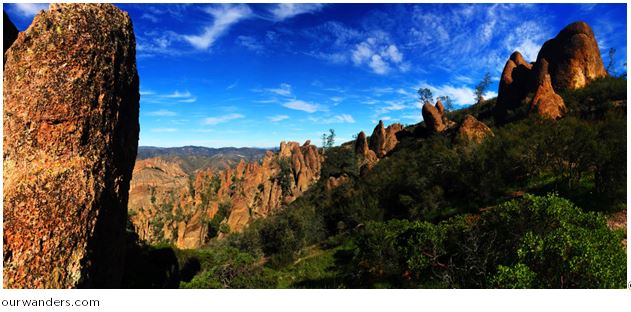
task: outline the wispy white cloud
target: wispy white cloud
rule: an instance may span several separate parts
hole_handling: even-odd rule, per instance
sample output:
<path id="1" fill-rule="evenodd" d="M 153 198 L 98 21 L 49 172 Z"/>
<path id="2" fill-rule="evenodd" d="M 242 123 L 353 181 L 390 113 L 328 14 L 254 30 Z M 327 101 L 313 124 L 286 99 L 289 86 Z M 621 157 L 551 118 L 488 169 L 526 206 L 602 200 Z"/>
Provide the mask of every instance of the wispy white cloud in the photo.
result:
<path id="1" fill-rule="evenodd" d="M 136 49 L 138 57 L 150 57 L 158 55 L 169 56 L 179 56 L 190 52 L 178 49 L 174 47 L 174 43 L 181 41 L 181 36 L 172 31 L 159 31 L 153 30 L 146 32 L 140 32 L 136 33 Z"/>
<path id="2" fill-rule="evenodd" d="M 264 89 L 265 91 L 270 92 L 277 95 L 284 96 L 291 96 L 292 92 L 292 88 L 290 84 L 286 83 L 281 83 L 278 88 L 270 88 Z"/>
<path id="3" fill-rule="evenodd" d="M 550 34 L 544 30 L 539 22 L 531 21 L 525 21 L 517 27 L 505 38 L 504 43 L 506 50 L 515 50 L 520 52 L 527 61 L 535 61 L 538 53 L 544 41 L 549 39 Z"/>
<path id="4" fill-rule="evenodd" d="M 362 65 L 368 65 L 374 73 L 382 75 L 390 72 L 393 67 L 398 68 L 402 71 L 406 71 L 410 67 L 403 63 L 403 56 L 396 45 L 381 42 L 376 37 L 372 37 L 356 45 L 352 52 L 351 57 L 353 64 L 357 66 Z"/>
<path id="5" fill-rule="evenodd" d="M 141 15 L 141 19 L 145 19 L 150 21 L 154 23 L 156 23 L 160 20 L 155 15 L 148 13 L 144 13 Z"/>
<path id="6" fill-rule="evenodd" d="M 279 100 L 277 99 L 264 99 L 260 100 L 256 100 L 252 102 L 266 104 L 275 103 L 279 103 Z"/>
<path id="7" fill-rule="evenodd" d="M 142 101 L 148 103 L 162 104 L 179 103 L 193 103 L 197 101 L 197 97 L 192 94 L 187 90 L 185 91 L 181 91 L 177 90 L 170 93 L 163 94 L 150 90 L 143 90 L 140 92 Z"/>
<path id="8" fill-rule="evenodd" d="M 278 122 L 284 120 L 289 119 L 289 116 L 287 115 L 274 115 L 276 116 L 271 116 L 267 118 L 272 122 Z"/>
<path id="9" fill-rule="evenodd" d="M 349 114 L 340 114 L 342 115 L 337 115 L 333 117 L 340 122 L 349 123 L 355 123 L 355 121 L 353 117 Z"/>
<path id="10" fill-rule="evenodd" d="M 154 91 L 148 90 L 144 90 L 142 88 L 139 92 L 140 95 L 143 96 L 154 95 L 155 93 Z"/>
<path id="11" fill-rule="evenodd" d="M 28 18 L 32 17 L 38 13 L 42 10 L 44 10 L 48 9 L 48 4 L 40 3 L 15 3 L 13 4 L 12 4 L 15 10 L 15 12 L 19 14 L 24 17 L 28 17 Z"/>
<path id="12" fill-rule="evenodd" d="M 255 37 L 241 35 L 236 38 L 235 42 L 239 45 L 249 50 L 257 53 L 261 53 L 263 52 L 265 48 L 263 44 L 259 42 Z"/>
<path id="13" fill-rule="evenodd" d="M 384 102 L 388 105 L 378 107 L 375 111 L 379 114 L 383 114 L 392 111 L 397 111 L 402 110 L 408 108 L 408 105 L 407 105 L 401 101 L 389 100 L 391 101 L 386 101 Z"/>
<path id="14" fill-rule="evenodd" d="M 194 97 L 193 96 L 183 99 L 177 101 L 177 102 L 182 103 L 193 103 L 197 101 L 197 97 Z"/>
<path id="15" fill-rule="evenodd" d="M 282 105 L 285 107 L 290 109 L 304 111 L 309 113 L 313 113 L 319 110 L 318 105 L 299 100 L 292 100 Z"/>
<path id="16" fill-rule="evenodd" d="M 154 132 L 164 133 L 165 132 L 175 132 L 179 130 L 176 128 L 152 128 L 151 131 Z"/>
<path id="17" fill-rule="evenodd" d="M 177 115 L 177 113 L 172 111 L 161 109 L 162 110 L 152 111 L 147 113 L 148 116 L 168 117 Z"/>
<path id="18" fill-rule="evenodd" d="M 231 84 L 226 87 L 226 90 L 230 90 L 234 88 L 238 85 L 239 81 L 235 81 L 235 82 Z"/>
<path id="19" fill-rule="evenodd" d="M 162 97 L 167 98 L 188 98 L 192 96 L 190 92 L 188 91 L 181 92 L 178 90 L 177 90 L 172 93 L 164 95 L 162 95 Z"/>
<path id="20" fill-rule="evenodd" d="M 474 80 L 471 78 L 463 75 L 459 75 L 455 77 L 454 76 L 454 80 L 461 83 L 470 84 L 474 83 Z"/>
<path id="21" fill-rule="evenodd" d="M 197 49 L 201 50 L 205 50 L 211 47 L 217 39 L 227 32 L 231 26 L 244 19 L 249 18 L 253 13 L 247 4 L 221 4 L 206 8 L 205 12 L 213 17 L 213 21 L 210 25 L 206 26 L 201 34 L 197 35 L 184 35 L 183 39 Z"/>
<path id="22" fill-rule="evenodd" d="M 326 117 L 309 117 L 309 120 L 315 123 L 323 124 L 344 123 L 355 123 L 355 121 L 351 114 L 340 114 L 339 115 L 335 115 Z"/>
<path id="23" fill-rule="evenodd" d="M 433 93 L 434 97 L 443 96 L 447 96 L 457 105 L 467 105 L 475 103 L 475 93 L 474 88 L 469 87 L 464 85 L 456 86 L 449 84 L 440 85 L 436 86 L 425 83 L 421 83 L 419 88 L 428 88 Z M 487 99 L 492 98 L 497 96 L 497 93 L 494 91 L 488 91 L 482 96 Z M 420 108 L 423 104 L 417 101 L 417 106 Z"/>
<path id="24" fill-rule="evenodd" d="M 422 120 L 422 116 L 419 112 L 418 114 L 405 114 L 401 116 L 402 118 L 412 120 L 414 122 L 420 122 Z"/>
<path id="25" fill-rule="evenodd" d="M 232 120 L 244 118 L 245 116 L 241 114 L 235 113 L 231 113 L 233 114 L 221 115 L 223 116 L 208 117 L 204 119 L 203 123 L 207 125 L 214 125 L 227 122 Z"/>
<path id="26" fill-rule="evenodd" d="M 316 3 L 302 3 L 298 4 L 286 3 L 281 3 L 272 7 L 269 11 L 273 16 L 276 21 L 280 21 L 291 18 L 297 15 L 316 12 L 322 9 L 324 5 Z"/>

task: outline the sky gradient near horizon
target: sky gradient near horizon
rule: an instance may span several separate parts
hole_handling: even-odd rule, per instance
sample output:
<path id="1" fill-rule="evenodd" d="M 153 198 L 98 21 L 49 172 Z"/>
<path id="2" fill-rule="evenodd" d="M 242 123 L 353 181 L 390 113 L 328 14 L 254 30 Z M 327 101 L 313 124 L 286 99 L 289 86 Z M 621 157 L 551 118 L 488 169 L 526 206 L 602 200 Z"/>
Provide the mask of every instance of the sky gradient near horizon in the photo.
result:
<path id="1" fill-rule="evenodd" d="M 513 51 L 519 50 L 528 61 L 534 61 L 542 44 L 571 22 L 583 20 L 593 27 L 605 65 L 609 63 L 608 49 L 616 48 L 613 71 L 618 74 L 626 72 L 626 4 L 253 4 L 116 4 L 131 15 L 137 42 L 137 63 L 141 84 L 140 145 L 165 147 L 191 145 L 214 147 L 276 147 L 281 140 L 303 141 L 310 139 L 319 146 L 320 136 L 329 129 L 336 129 L 338 143 L 351 140 L 353 135 L 363 130 L 369 135 L 377 122 L 413 124 L 423 120 L 416 92 L 420 87 L 430 88 L 435 96 L 448 95 L 458 107 L 473 104 L 475 86 L 488 71 L 493 80 L 486 97 L 496 97 L 499 77 L 506 61 Z M 38 10 L 47 8 L 46 4 L 4 4 L 4 8 L 20 31 L 25 30 Z"/>

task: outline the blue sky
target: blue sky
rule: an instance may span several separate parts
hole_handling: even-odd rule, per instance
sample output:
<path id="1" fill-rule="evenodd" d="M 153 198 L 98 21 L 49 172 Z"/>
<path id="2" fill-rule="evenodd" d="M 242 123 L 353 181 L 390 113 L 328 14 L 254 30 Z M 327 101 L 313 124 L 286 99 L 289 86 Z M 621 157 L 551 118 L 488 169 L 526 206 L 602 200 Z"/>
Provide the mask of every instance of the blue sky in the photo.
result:
<path id="1" fill-rule="evenodd" d="M 528 61 L 534 61 L 541 45 L 570 23 L 579 20 L 588 22 L 594 30 L 606 66 L 609 60 L 607 50 L 616 48 L 615 71 L 626 71 L 626 4 L 327 4 L 118 4 L 132 17 L 137 41 L 137 64 L 141 82 L 140 145 L 165 146 L 199 145 L 213 147 L 232 146 L 276 147 L 281 140 L 303 141 L 309 139 L 319 145 L 319 136 L 330 128 L 335 129 L 339 143 L 349 140 L 362 129 L 369 134 L 377 122 L 412 124 L 423 120 L 415 91 L 420 87 L 429 87 L 435 95 L 448 95 L 458 105 L 473 104 L 475 86 L 488 71 L 494 80 L 486 97 L 496 96 L 498 80 L 505 62 L 514 49 L 520 51 Z M 4 8 L 21 31 L 28 26 L 37 10 L 48 6 L 39 4 L 4 4 Z"/>

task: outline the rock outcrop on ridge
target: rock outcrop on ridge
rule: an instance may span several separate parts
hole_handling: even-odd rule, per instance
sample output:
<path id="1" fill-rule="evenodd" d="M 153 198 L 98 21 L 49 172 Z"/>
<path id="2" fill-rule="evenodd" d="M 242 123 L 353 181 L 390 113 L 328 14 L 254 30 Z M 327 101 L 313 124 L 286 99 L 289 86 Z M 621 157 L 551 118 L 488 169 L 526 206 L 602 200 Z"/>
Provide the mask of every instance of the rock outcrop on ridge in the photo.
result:
<path id="1" fill-rule="evenodd" d="M 544 43 L 537 57 L 537 64 L 545 59 L 548 63 L 548 73 L 550 74 L 552 86 L 557 92 L 562 90 L 583 88 L 589 82 L 607 75 L 595 36 L 590 26 L 586 22 L 578 21 L 567 26 L 554 38 Z"/>
<path id="2" fill-rule="evenodd" d="M 471 115 L 467 115 L 464 119 L 458 130 L 458 135 L 463 139 L 470 142 L 474 142 L 479 143 L 483 141 L 486 137 L 494 135 L 492 131 L 488 126 Z"/>
<path id="3" fill-rule="evenodd" d="M 424 103 L 422 109 L 422 113 L 423 119 L 427 128 L 433 133 L 439 133 L 445 130 L 447 126 L 444 121 L 444 108 L 442 108 L 442 104 L 439 100 L 435 106 L 428 102 Z"/>
<path id="4" fill-rule="evenodd" d="M 607 72 L 604 67 L 595 36 L 589 25 L 584 22 L 579 21 L 566 26 L 556 37 L 547 41 L 542 47 L 538 54 L 536 62 L 529 65 L 517 51 L 513 53 L 507 62 L 502 73 L 495 112 L 497 123 L 509 122 L 511 111 L 518 110 L 524 105 L 529 105 L 529 111 L 550 118 L 561 118 L 566 110 L 562 99 L 557 93 L 561 91 L 582 88 L 591 81 L 606 76 Z"/>
<path id="5" fill-rule="evenodd" d="M 48 11 L 39 12 L 27 30 L 21 33 L 7 51 L 3 85 L 4 112 L 4 234 L 4 288 L 24 288 L 119 287 L 122 279 L 129 186 L 138 144 L 139 81 L 136 66 L 134 33 L 129 15 L 110 4 L 53 4 Z"/>

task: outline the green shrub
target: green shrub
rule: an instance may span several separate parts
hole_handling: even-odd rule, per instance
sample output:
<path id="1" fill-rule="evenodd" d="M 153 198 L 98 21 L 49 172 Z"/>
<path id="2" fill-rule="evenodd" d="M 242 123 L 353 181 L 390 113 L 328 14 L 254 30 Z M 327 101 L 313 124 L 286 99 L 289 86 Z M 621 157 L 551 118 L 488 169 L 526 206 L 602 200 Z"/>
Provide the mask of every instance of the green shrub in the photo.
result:
<path id="1" fill-rule="evenodd" d="M 357 159 L 353 150 L 348 148 L 340 147 L 327 149 L 324 162 L 321 171 L 321 179 L 325 180 L 332 176 L 333 177 L 338 177 L 345 174 L 351 177 L 357 177 L 359 174 L 359 166 Z"/>
<path id="2" fill-rule="evenodd" d="M 491 278 L 491 286 L 498 288 L 505 288 L 524 289 L 533 288 L 535 284 L 537 277 L 535 273 L 531 271 L 529 267 L 521 263 L 520 263 L 512 267 L 501 266 L 503 265 L 498 266 L 498 271 L 496 275 Z"/>
<path id="3" fill-rule="evenodd" d="M 624 287 L 626 274 L 626 254 L 621 242 L 623 235 L 607 228 L 604 217 L 594 212 L 585 213 L 566 200 L 553 195 L 541 197 L 526 195 L 523 199 L 508 202 L 478 216 L 459 216 L 437 224 L 417 221 L 392 220 L 385 223 L 377 222 L 369 223 L 356 237 L 354 241 L 357 248 L 353 261 L 358 273 L 354 277 L 354 284 L 367 286 L 386 285 L 397 287 L 431 287 L 482 288 L 491 287 L 514 288 L 617 288 Z"/>

